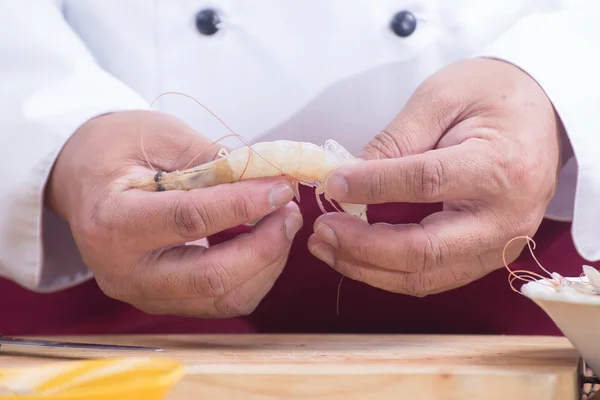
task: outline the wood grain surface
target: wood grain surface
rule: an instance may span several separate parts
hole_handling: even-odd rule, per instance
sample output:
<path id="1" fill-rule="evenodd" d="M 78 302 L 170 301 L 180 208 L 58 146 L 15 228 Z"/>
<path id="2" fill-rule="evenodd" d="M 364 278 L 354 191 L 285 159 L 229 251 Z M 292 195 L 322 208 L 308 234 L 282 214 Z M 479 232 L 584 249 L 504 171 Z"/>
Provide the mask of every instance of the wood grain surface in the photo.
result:
<path id="1" fill-rule="evenodd" d="M 95 352 L 66 349 L 37 349 L 6 346 L 1 347 L 0 368 L 73 359 L 146 355 L 175 358 L 187 365 L 187 375 L 171 392 L 168 399 L 306 399 L 348 400 L 353 399 L 483 399 L 572 400 L 579 399 L 578 354 L 564 337 L 478 336 L 378 335 L 184 335 L 155 336 L 52 337 L 47 339 L 113 344 L 128 344 L 163 347 L 164 352 Z"/>

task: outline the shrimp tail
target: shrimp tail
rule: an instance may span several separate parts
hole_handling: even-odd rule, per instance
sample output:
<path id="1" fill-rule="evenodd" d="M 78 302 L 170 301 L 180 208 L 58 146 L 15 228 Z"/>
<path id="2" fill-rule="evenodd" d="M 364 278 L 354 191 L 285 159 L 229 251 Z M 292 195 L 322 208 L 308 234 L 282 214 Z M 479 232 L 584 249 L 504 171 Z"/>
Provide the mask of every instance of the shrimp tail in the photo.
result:
<path id="1" fill-rule="evenodd" d="M 342 165 L 347 163 L 362 162 L 365 160 L 355 157 L 341 145 L 333 139 L 327 139 L 324 145 L 324 148 L 326 152 Z M 337 211 L 341 211 L 357 217 L 366 222 L 368 222 L 367 213 L 367 206 L 363 204 L 355 204 L 351 203 L 337 202 L 342 210 L 335 206 L 331 198 L 330 198 L 325 194 L 326 199 Z"/>

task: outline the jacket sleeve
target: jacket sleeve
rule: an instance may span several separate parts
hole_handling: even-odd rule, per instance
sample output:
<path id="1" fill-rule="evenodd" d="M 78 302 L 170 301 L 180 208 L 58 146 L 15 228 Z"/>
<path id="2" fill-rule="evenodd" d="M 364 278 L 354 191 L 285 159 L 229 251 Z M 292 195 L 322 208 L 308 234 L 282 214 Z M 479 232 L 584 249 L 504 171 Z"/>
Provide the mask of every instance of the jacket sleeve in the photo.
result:
<path id="1" fill-rule="evenodd" d="M 530 15 L 516 24 L 507 32 L 487 47 L 481 56 L 501 59 L 521 68 L 535 79 L 549 97 L 564 125 L 567 137 L 566 144 L 572 148 L 572 156 L 561 171 L 558 188 L 547 212 L 547 218 L 572 222 L 572 234 L 575 245 L 581 256 L 590 261 L 600 260 L 600 53 L 600 3 L 596 0 L 563 0 L 556 9 Z"/>
<path id="2" fill-rule="evenodd" d="M 0 198 L 0 275 L 30 290 L 41 292 L 56 291 L 76 284 L 90 278 L 91 274 L 82 261 L 70 233 L 69 226 L 44 206 L 44 191 L 47 179 L 61 148 L 75 130 L 89 119 L 102 114 L 130 109 L 148 109 L 148 103 L 132 90 L 99 67 L 85 45 L 64 19 L 60 6 L 56 0 L 0 0 L 0 147 L 3 151 L 0 166 L 3 172 L 3 189 Z"/>

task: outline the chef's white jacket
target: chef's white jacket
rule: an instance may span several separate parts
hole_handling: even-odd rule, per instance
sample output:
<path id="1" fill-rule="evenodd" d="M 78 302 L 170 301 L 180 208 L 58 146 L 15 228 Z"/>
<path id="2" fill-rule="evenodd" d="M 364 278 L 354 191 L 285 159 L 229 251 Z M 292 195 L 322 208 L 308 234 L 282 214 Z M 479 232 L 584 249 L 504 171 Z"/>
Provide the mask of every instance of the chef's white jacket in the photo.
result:
<path id="1" fill-rule="evenodd" d="M 573 222 L 572 233 L 578 252 L 591 261 L 600 259 L 600 111 L 600 1 L 594 0 L 126 0 L 0 0 L 0 140 L 3 189 L 0 194 L 0 275 L 34 291 L 57 291 L 92 277 L 75 247 L 68 226 L 43 206 L 43 190 L 56 157 L 72 133 L 87 120 L 104 113 L 146 108 L 162 92 L 179 91 L 201 100 L 249 141 L 288 139 L 321 143 L 331 137 L 355 153 L 393 118 L 423 79 L 442 67 L 460 59 L 479 56 L 496 57 L 515 64 L 535 78 L 552 101 L 564 123 L 575 154 L 562 171 L 558 190 L 546 217 Z M 185 97 L 163 97 L 154 108 L 176 115 L 205 135 L 217 139 L 227 133 L 214 118 Z M 236 148 L 241 143 L 225 141 Z"/>

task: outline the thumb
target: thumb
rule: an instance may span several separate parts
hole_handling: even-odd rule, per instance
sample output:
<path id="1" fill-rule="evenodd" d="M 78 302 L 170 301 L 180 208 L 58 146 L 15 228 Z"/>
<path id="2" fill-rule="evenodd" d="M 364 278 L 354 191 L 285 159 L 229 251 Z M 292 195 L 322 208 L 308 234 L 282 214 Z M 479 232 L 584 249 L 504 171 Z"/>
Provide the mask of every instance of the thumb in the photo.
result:
<path id="1" fill-rule="evenodd" d="M 450 129 L 461 114 L 460 102 L 455 100 L 455 96 L 442 95 L 438 90 L 421 86 L 410 98 L 404 107 L 397 115 L 394 120 L 375 136 L 362 150 L 358 157 L 369 160 L 400 158 L 410 155 L 420 154 L 433 149 L 444 134 Z"/>

